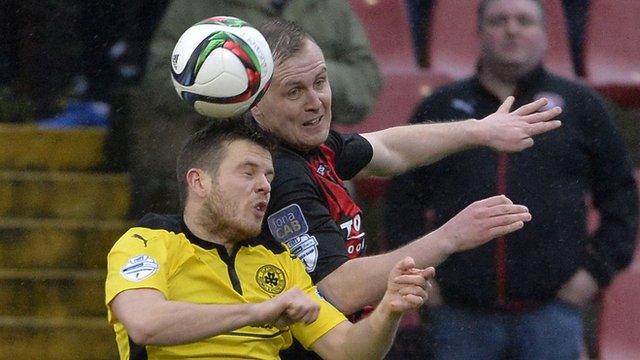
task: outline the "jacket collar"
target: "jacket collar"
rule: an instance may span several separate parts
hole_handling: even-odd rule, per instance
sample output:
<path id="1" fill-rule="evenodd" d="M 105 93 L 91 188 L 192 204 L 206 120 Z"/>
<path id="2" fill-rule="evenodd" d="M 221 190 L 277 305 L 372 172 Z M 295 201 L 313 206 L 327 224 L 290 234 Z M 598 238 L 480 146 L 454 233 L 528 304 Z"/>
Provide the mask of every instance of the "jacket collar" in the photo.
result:
<path id="1" fill-rule="evenodd" d="M 537 88 L 544 79 L 549 74 L 543 64 L 541 64 L 535 68 L 521 77 L 517 82 L 515 92 L 516 96 L 525 92 L 533 88 Z M 481 65 L 479 62 L 476 66 L 476 73 L 472 78 L 472 82 L 481 90 L 483 94 L 488 95 L 495 98 L 496 96 L 491 92 L 482 84 L 480 80 L 479 75 Z"/>

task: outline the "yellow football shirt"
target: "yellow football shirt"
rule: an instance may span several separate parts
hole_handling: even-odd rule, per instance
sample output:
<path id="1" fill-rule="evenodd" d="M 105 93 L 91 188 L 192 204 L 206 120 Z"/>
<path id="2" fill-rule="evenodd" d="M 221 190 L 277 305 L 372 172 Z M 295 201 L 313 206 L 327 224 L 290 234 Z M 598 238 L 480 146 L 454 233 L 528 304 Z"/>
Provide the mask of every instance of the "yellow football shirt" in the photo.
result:
<path id="1" fill-rule="evenodd" d="M 233 254 L 228 254 L 223 246 L 198 239 L 186 227 L 180 217 L 154 215 L 143 218 L 139 227 L 132 228 L 115 243 L 108 256 L 108 271 L 105 288 L 109 322 L 114 326 L 121 359 L 170 359 L 187 358 L 210 359 L 277 359 L 279 351 L 292 345 L 292 334 L 307 348 L 328 331 L 346 319 L 340 312 L 319 296 L 301 261 L 291 256 L 287 249 L 279 243 L 254 240 L 243 242 Z M 167 299 L 199 303 L 229 304 L 234 303 L 259 303 L 295 287 L 300 288 L 315 300 L 321 307 L 318 319 L 310 325 L 296 324 L 284 332 L 274 327 L 259 327 L 247 326 L 228 333 L 201 340 L 190 344 L 164 346 L 139 346 L 130 340 L 124 327 L 114 316 L 109 307 L 110 302 L 122 291 L 139 288 L 152 288 L 162 292 Z"/>

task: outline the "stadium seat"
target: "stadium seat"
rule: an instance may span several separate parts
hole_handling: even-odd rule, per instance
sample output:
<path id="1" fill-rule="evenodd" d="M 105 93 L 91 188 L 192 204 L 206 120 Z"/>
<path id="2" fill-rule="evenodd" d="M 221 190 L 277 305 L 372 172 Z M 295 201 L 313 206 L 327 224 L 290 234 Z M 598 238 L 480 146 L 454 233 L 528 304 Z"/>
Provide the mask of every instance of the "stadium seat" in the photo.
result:
<path id="1" fill-rule="evenodd" d="M 640 359 L 640 306 L 637 305 L 640 298 L 640 269 L 632 267 L 632 268 L 618 275 L 613 282 L 605 292 L 602 304 L 599 325 L 599 345 L 600 359 L 605 360 Z"/>
<path id="2" fill-rule="evenodd" d="M 413 46 L 411 28 L 405 2 L 404 0 L 349 0 L 350 5 L 360 20 L 369 39 L 374 54 L 383 73 L 387 73 L 417 68 L 417 62 Z"/>
<path id="3" fill-rule="evenodd" d="M 477 8 L 480 0 L 449 0 L 436 2 L 433 9 L 427 49 L 427 60 L 431 70 L 440 73 L 445 73 L 454 78 L 461 78 L 473 75 L 480 50 L 477 34 Z M 566 21 L 560 0 L 542 0 L 548 27 L 548 39 L 549 47 L 544 61 L 549 70 L 567 77 L 576 77 L 571 57 Z"/>
<path id="4" fill-rule="evenodd" d="M 640 29 L 637 18 L 640 13 L 640 1 L 634 0 L 619 0 L 615 1 L 603 0 L 592 0 L 589 12 L 585 41 L 584 59 L 587 82 L 622 106 L 640 106 Z"/>
<path id="5" fill-rule="evenodd" d="M 479 54 L 479 44 L 476 30 L 477 26 L 476 13 L 479 0 L 448 0 L 446 1 L 436 1 L 433 8 L 428 39 L 426 58 L 430 69 L 435 72 L 448 74 L 454 78 L 461 78 L 473 75 L 475 68 L 475 64 Z"/>
<path id="6" fill-rule="evenodd" d="M 353 125 L 343 125 L 335 124 L 334 128 L 344 133 L 362 133 L 380 130 L 395 126 L 407 124 L 420 100 L 430 94 L 434 88 L 441 86 L 450 81 L 451 79 L 441 74 L 439 75 L 417 69 L 411 72 L 388 74 L 383 74 L 383 88 L 372 112 L 360 123 Z M 383 196 L 387 186 L 387 179 L 377 178 L 370 178 L 366 179 L 360 179 L 354 182 L 359 198 L 365 200 L 374 200 Z"/>
<path id="7" fill-rule="evenodd" d="M 441 74 L 435 74 L 417 69 L 414 71 L 406 71 L 403 73 L 395 73 L 383 74 L 383 86 L 377 101 L 371 113 L 366 117 L 364 121 L 354 125 L 340 125 L 336 124 L 335 128 L 343 132 L 356 132 L 360 133 L 381 130 L 393 126 L 402 125 L 407 124 L 415 109 L 422 98 L 430 94 L 434 88 L 442 85 L 450 81 L 450 78 Z"/>

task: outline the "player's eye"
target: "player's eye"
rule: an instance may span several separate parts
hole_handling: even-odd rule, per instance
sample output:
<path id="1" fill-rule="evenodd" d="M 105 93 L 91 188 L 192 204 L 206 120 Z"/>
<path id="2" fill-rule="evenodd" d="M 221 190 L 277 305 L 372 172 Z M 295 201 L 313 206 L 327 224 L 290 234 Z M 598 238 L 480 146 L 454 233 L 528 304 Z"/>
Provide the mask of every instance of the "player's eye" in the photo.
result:
<path id="1" fill-rule="evenodd" d="M 253 176 L 255 172 L 253 170 L 249 169 L 244 169 L 241 171 L 242 175 L 249 177 L 253 177 Z"/>
<path id="2" fill-rule="evenodd" d="M 503 16 L 499 16 L 497 17 L 493 17 L 488 19 L 487 21 L 488 25 L 493 26 L 502 26 L 506 25 L 507 21 L 507 18 Z"/>
<path id="3" fill-rule="evenodd" d="M 287 94 L 287 97 L 291 99 L 296 99 L 300 98 L 301 94 L 301 89 L 299 88 L 292 88 L 294 89 L 290 89 Z"/>
<path id="4" fill-rule="evenodd" d="M 528 16 L 521 16 L 518 19 L 518 23 L 519 21 L 520 25 L 526 27 L 535 25 L 537 21 L 533 18 Z"/>

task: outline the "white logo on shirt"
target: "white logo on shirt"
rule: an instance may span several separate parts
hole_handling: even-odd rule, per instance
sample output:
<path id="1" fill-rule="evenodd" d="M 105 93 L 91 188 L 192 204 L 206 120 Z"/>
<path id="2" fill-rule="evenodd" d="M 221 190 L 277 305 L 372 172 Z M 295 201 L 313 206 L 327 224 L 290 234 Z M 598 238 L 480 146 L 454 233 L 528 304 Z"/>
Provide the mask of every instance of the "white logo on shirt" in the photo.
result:
<path id="1" fill-rule="evenodd" d="M 310 273 L 314 271 L 317 263 L 318 255 L 318 250 L 317 248 L 318 242 L 315 236 L 311 236 L 307 234 L 304 234 L 286 241 L 285 243 L 289 246 L 291 252 L 297 257 L 302 260 L 305 265 L 307 273 Z"/>
<path id="2" fill-rule="evenodd" d="M 547 98 L 548 101 L 547 105 L 540 109 L 540 111 L 545 111 L 550 109 L 556 106 L 563 107 L 565 103 L 564 98 L 560 95 L 556 93 L 550 92 L 540 92 L 534 96 L 534 100 L 537 100 L 541 98 Z"/>
<path id="3" fill-rule="evenodd" d="M 131 258 L 122 268 L 120 272 L 123 277 L 128 280 L 138 282 L 150 277 L 152 275 L 159 269 L 159 265 L 156 260 L 147 255 L 140 255 Z"/>
<path id="4" fill-rule="evenodd" d="M 475 112 L 475 108 L 473 104 L 471 102 L 463 100 L 459 98 L 454 98 L 451 102 L 451 107 L 458 110 L 465 112 L 467 115 L 471 115 Z"/>

